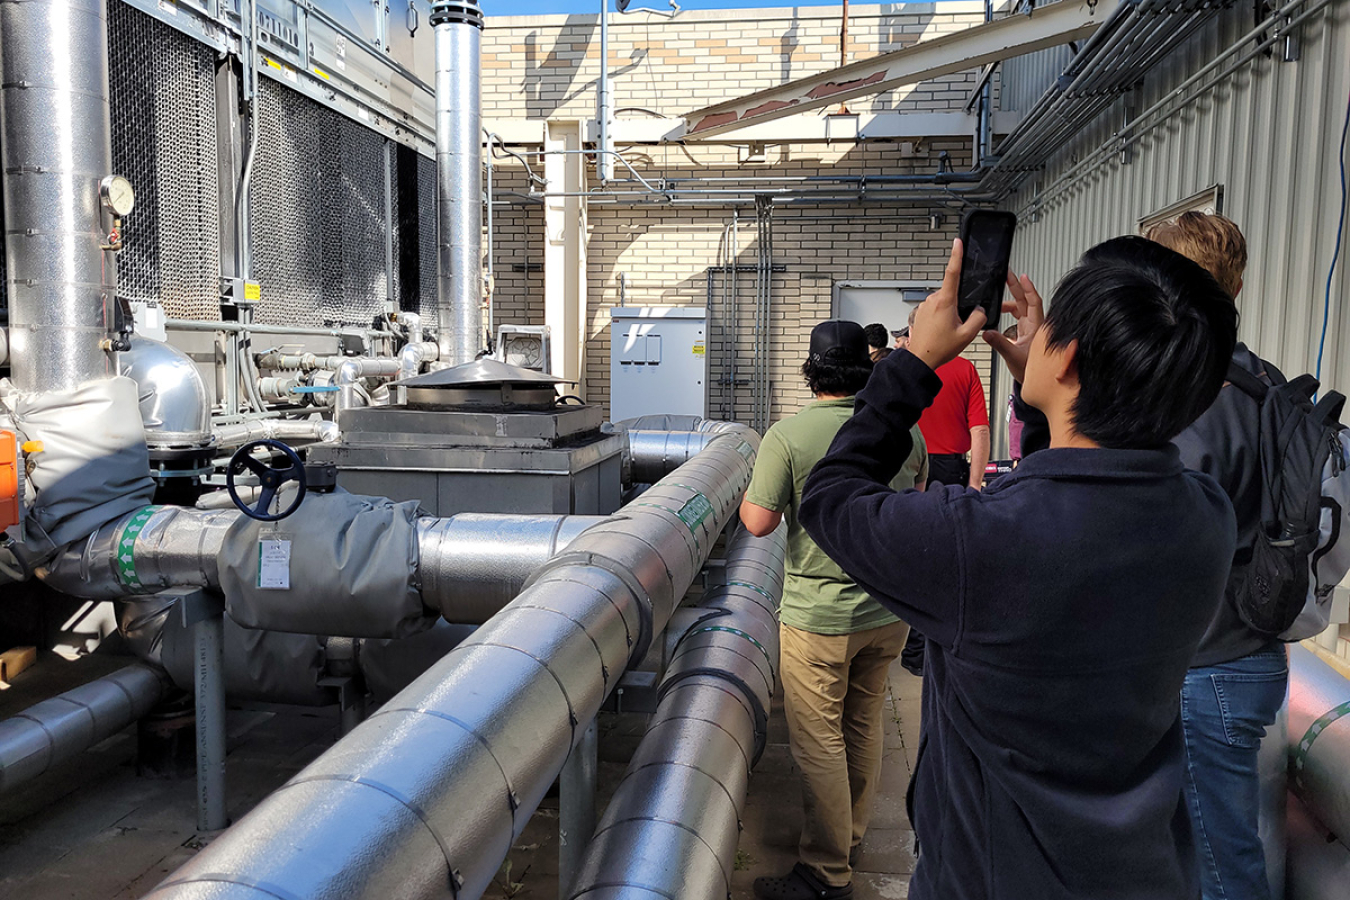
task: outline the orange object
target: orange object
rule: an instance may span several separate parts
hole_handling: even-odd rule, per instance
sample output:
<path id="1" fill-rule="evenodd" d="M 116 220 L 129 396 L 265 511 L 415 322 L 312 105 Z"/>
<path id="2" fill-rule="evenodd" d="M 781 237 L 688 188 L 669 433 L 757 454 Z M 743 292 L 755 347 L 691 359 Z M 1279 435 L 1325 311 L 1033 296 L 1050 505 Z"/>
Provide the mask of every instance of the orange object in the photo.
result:
<path id="1" fill-rule="evenodd" d="M 0 430 L 0 531 L 19 523 L 19 486 L 18 467 L 20 463 L 18 458 L 16 437 L 13 432 Z"/>

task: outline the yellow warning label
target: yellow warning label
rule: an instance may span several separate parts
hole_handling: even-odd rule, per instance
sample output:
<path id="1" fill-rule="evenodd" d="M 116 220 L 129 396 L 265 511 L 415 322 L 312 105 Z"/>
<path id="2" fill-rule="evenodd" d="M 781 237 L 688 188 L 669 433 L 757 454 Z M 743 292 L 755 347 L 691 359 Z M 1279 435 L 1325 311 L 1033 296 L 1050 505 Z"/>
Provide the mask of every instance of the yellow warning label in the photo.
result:
<path id="1" fill-rule="evenodd" d="M 264 61 L 265 61 L 267 65 L 281 72 L 284 68 L 280 63 L 273 60 L 269 58 L 264 57 Z"/>
<path id="2" fill-rule="evenodd" d="M 258 302 L 261 298 L 261 285 L 257 282 L 246 282 L 244 289 L 244 297 L 246 301 Z"/>
<path id="3" fill-rule="evenodd" d="M 316 75 L 326 80 L 330 80 L 329 74 L 322 70 L 317 67 L 313 67 L 312 70 Z"/>
<path id="4" fill-rule="evenodd" d="M 705 356 L 705 345 L 704 341 L 696 341 L 693 345 L 692 352 L 694 356 Z"/>

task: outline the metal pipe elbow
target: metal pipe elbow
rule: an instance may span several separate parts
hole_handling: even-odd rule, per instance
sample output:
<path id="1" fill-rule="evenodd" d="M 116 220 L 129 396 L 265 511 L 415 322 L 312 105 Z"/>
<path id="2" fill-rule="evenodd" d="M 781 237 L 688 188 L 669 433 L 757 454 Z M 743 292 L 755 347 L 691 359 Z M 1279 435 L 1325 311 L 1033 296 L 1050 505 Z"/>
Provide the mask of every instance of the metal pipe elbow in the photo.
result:
<path id="1" fill-rule="evenodd" d="M 120 372 L 137 383 L 140 409 L 149 447 L 156 449 L 202 448 L 211 442 L 210 402 L 204 381 L 195 363 L 186 354 L 169 344 L 136 335 L 131 341 L 130 350 L 122 352 L 119 359 Z"/>

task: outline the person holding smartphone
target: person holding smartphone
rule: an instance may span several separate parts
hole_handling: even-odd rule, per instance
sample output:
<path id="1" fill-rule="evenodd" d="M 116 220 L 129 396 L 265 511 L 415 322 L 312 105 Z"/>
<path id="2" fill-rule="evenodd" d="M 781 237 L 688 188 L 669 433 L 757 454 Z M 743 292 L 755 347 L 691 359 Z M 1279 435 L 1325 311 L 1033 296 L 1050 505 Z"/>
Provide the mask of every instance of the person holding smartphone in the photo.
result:
<path id="1" fill-rule="evenodd" d="M 1091 248 L 1057 287 L 1048 317 L 1030 280 L 1007 278 L 1019 329 L 1014 340 L 992 330 L 983 333 L 1018 382 L 1018 412 L 1025 422 L 1023 463 L 980 493 L 960 485 L 900 492 L 887 485 L 909 452 L 908 430 L 942 387 L 934 371 L 959 354 L 987 324 L 980 308 L 963 321 L 956 310 L 963 248 L 955 242 L 942 287 L 919 308 L 909 348 L 882 360 L 804 488 L 799 520 L 816 543 L 871 595 L 927 636 L 921 740 L 910 792 L 919 859 L 908 890 L 912 900 L 1193 900 L 1200 895 L 1196 849 L 1184 794 L 1186 760 L 1178 697 L 1197 646 L 1223 595 L 1235 543 L 1234 512 L 1225 493 L 1210 477 L 1184 469 L 1172 440 L 1218 396 L 1236 340 L 1237 311 L 1208 272 L 1179 254 L 1139 237 L 1123 237 Z"/>

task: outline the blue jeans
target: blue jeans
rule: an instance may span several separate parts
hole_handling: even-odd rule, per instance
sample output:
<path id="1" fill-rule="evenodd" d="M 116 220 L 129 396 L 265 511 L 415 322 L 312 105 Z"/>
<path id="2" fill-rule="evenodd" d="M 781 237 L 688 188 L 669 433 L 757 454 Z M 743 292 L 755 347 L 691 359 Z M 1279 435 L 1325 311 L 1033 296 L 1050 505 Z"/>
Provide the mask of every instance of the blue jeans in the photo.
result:
<path id="1" fill-rule="evenodd" d="M 1274 722 L 1286 695 L 1288 672 L 1284 645 L 1276 643 L 1248 656 L 1223 664 L 1189 670 L 1181 693 L 1181 714 L 1188 758 L 1186 797 L 1195 832 L 1204 900 L 1270 900 L 1263 848 L 1258 835 L 1259 786 L 1257 758 L 1260 741 L 1267 727 Z"/>

